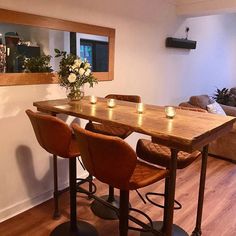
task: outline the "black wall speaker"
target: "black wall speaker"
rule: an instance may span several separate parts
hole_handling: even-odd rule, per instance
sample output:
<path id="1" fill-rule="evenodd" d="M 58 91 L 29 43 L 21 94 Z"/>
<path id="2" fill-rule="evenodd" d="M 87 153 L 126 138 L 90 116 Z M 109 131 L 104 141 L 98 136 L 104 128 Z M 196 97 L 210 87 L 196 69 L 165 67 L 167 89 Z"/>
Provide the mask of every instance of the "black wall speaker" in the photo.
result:
<path id="1" fill-rule="evenodd" d="M 169 37 L 167 38 L 166 39 L 166 47 L 180 48 L 187 49 L 196 49 L 196 46 L 197 42 L 195 41 L 190 40 L 186 39 L 181 39 Z"/>

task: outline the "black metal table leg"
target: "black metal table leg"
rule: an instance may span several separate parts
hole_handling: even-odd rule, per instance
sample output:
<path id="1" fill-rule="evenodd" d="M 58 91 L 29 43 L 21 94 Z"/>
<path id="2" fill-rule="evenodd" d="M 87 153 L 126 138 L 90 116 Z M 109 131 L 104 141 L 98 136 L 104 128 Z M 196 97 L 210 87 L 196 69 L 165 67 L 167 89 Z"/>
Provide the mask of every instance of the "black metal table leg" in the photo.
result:
<path id="1" fill-rule="evenodd" d="M 174 203 L 175 193 L 176 177 L 177 161 L 177 157 L 178 151 L 175 149 L 171 149 L 171 158 L 170 169 L 169 182 L 166 191 L 167 189 L 167 196 L 165 196 L 165 204 L 164 215 L 162 231 L 164 235 L 169 236 L 173 235 L 172 234 L 173 223 Z"/>
<path id="2" fill-rule="evenodd" d="M 77 210 L 76 205 L 77 207 L 76 196 L 76 192 L 77 194 L 76 187 L 76 160 L 75 158 L 71 158 L 70 160 L 69 158 L 69 171 L 70 191 L 70 221 L 59 225 L 51 232 L 50 236 L 97 236 L 98 234 L 96 230 L 93 226 L 86 222 L 82 221 L 77 222 Z"/>
<path id="3" fill-rule="evenodd" d="M 204 195 L 205 185 L 206 175 L 207 165 L 208 149 L 208 145 L 205 145 L 202 152 L 202 162 L 201 171 L 199 188 L 198 203 L 197 215 L 196 224 L 194 231 L 192 232 L 192 236 L 199 236 L 202 234 L 201 229 L 201 225 L 203 209 Z"/>

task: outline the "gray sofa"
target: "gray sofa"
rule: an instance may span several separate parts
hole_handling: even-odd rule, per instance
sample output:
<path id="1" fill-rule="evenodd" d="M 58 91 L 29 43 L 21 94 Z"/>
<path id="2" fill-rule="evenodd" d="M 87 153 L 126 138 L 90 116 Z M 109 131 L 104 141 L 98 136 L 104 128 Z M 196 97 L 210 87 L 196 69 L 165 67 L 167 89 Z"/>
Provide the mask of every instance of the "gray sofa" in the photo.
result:
<path id="1" fill-rule="evenodd" d="M 221 158 L 229 160 L 235 163 L 236 163 L 236 123 L 235 123 L 233 128 L 230 132 L 216 140 L 209 145 L 209 153 L 215 156 L 221 157 Z M 207 95 L 201 95 L 197 96 L 194 96 L 190 97 L 189 101 L 180 103 L 179 106 L 195 108 L 200 108 L 206 110 L 207 110 L 207 105 L 211 103 L 213 103 L 212 102 L 211 98 Z M 223 105 L 220 104 L 223 109 L 227 115 L 234 116 L 236 117 L 236 107 L 234 107 Z"/>

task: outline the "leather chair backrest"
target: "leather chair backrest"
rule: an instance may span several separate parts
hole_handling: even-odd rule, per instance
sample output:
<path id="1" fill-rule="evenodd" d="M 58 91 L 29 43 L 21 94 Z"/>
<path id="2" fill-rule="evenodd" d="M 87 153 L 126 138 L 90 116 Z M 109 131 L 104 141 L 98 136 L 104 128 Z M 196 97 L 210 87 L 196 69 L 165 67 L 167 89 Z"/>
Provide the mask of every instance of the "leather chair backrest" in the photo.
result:
<path id="1" fill-rule="evenodd" d="M 140 103 L 141 101 L 141 97 L 137 95 L 128 95 L 114 94 L 110 94 L 105 97 L 106 98 L 111 99 L 115 99 L 119 100 L 132 102 L 136 103 Z"/>
<path id="2" fill-rule="evenodd" d="M 53 154 L 66 158 L 68 157 L 69 149 L 70 144 L 72 135 L 72 129 L 64 122 L 58 118 L 45 114 L 40 113 L 36 113 L 30 110 L 26 110 L 26 113 L 30 119 L 32 125 L 37 139 L 42 148 L 43 148 L 50 153 Z"/>
<path id="3" fill-rule="evenodd" d="M 190 104 L 196 107 L 199 107 L 206 110 L 207 109 L 207 105 L 208 105 L 212 103 L 210 97 L 207 95 L 200 95 L 198 96 L 194 96 L 190 97 L 190 101 L 189 99 Z"/>
<path id="4" fill-rule="evenodd" d="M 195 107 L 182 106 L 179 106 L 175 108 L 181 110 L 186 110 L 200 112 L 207 113 L 207 111 L 201 108 Z"/>
<path id="5" fill-rule="evenodd" d="M 133 149 L 124 141 L 120 138 L 116 137 L 99 134 L 83 129 L 76 124 L 72 125 L 81 153 L 82 160 L 88 172 L 102 182 L 119 189 L 125 190 L 129 190 L 129 181 L 132 175 L 136 165 L 137 157 Z"/>

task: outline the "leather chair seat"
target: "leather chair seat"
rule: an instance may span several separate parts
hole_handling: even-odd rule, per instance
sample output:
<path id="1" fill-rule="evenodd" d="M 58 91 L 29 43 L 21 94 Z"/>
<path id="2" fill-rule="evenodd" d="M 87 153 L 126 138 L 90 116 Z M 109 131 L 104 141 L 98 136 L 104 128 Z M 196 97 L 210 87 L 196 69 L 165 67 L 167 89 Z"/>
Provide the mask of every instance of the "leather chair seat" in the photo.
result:
<path id="1" fill-rule="evenodd" d="M 123 139 L 127 138 L 132 132 L 127 129 L 121 127 L 117 127 L 108 125 L 106 125 L 99 123 L 95 123 L 89 122 L 88 124 L 87 122 L 85 129 L 90 131 L 93 132 L 102 134 L 111 136 L 115 136 L 119 137 Z"/>
<path id="2" fill-rule="evenodd" d="M 168 168 L 169 166 L 170 161 L 171 157 L 171 152 L 170 148 L 167 147 L 153 142 L 149 140 L 144 139 L 140 139 L 137 144 L 136 152 L 137 152 L 138 157 L 144 160 L 153 164 Z M 198 151 L 191 153 L 180 151 L 179 153 L 178 151 L 177 162 L 177 167 L 178 169 L 182 169 L 186 167 L 192 163 L 192 162 L 198 158 L 201 153 Z"/>
<path id="3" fill-rule="evenodd" d="M 169 171 L 164 169 L 162 169 L 152 166 L 151 165 L 141 161 L 137 161 L 137 163 L 133 173 L 131 177 L 130 182 L 129 189 L 132 190 L 138 189 L 152 184 L 160 180 L 165 178 L 168 175 Z"/>

